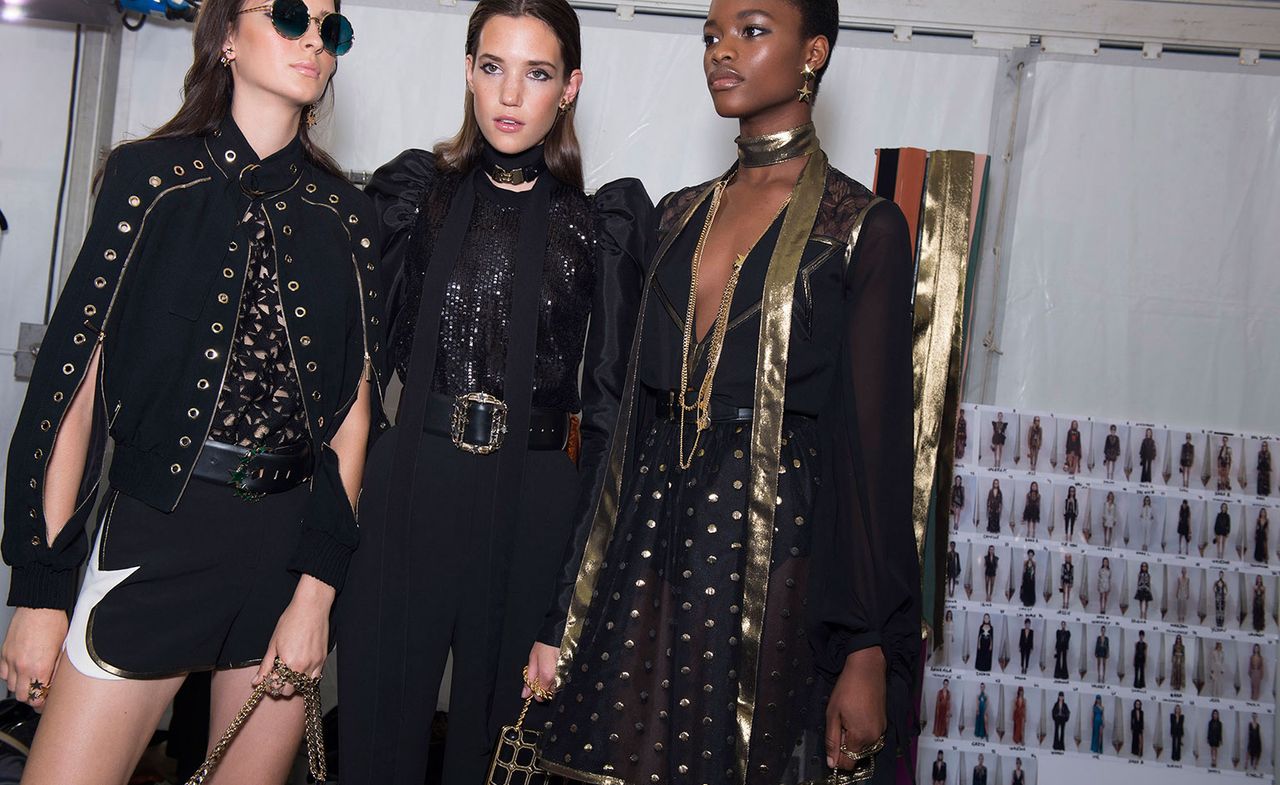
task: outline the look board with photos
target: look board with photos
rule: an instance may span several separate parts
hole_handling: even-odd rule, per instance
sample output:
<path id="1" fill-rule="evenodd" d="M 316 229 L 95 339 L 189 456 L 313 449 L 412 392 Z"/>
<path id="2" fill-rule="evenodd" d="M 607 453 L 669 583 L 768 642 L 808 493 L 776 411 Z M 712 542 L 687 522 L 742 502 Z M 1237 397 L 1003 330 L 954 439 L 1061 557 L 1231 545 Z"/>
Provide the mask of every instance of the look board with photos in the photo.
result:
<path id="1" fill-rule="evenodd" d="M 946 571 L 944 623 L 924 677 L 919 781 L 941 785 L 1034 785 L 1039 766 L 1072 765 L 1082 759 L 1117 758 L 1140 764 L 1199 769 L 1225 777 L 1274 777 L 1275 665 L 1280 632 L 1280 532 L 1270 533 L 1270 519 L 1280 514 L 1280 495 L 1273 484 L 1271 450 L 1279 437 L 964 403 L 958 417 Z"/>

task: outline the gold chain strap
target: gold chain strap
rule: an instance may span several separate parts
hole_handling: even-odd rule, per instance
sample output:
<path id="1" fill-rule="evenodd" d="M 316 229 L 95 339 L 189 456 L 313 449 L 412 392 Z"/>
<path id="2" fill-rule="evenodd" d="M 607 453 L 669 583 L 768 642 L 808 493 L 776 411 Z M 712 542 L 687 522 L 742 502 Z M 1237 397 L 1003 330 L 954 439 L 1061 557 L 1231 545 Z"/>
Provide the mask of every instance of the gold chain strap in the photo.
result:
<path id="1" fill-rule="evenodd" d="M 318 782 L 324 782 L 327 778 L 323 737 L 321 705 L 319 686 L 320 678 L 313 679 L 290 668 L 277 657 L 273 663 L 273 670 L 255 688 L 252 694 L 222 735 L 205 760 L 185 785 L 202 785 L 217 767 L 229 746 L 254 710 L 271 688 L 273 692 L 285 685 L 292 685 L 304 700 L 305 722 L 305 736 L 310 774 Z"/>
<path id="2" fill-rule="evenodd" d="M 726 183 L 722 182 L 716 185 L 708 213 L 692 258 L 690 290 L 682 339 L 681 378 L 679 396 L 678 449 L 678 463 L 681 470 L 689 469 L 695 456 L 701 433 L 710 427 L 710 404 L 714 378 L 718 367 L 729 320 L 730 309 L 742 267 L 749 253 L 736 255 L 719 303 L 712 329 L 707 368 L 694 403 L 686 404 L 689 388 L 691 346 L 696 328 L 695 310 L 701 261 L 705 243 L 719 208 Z M 686 412 L 696 412 L 694 442 L 686 454 L 685 447 L 685 417 Z M 790 201 L 790 196 L 783 201 L 765 229 L 765 233 Z"/>

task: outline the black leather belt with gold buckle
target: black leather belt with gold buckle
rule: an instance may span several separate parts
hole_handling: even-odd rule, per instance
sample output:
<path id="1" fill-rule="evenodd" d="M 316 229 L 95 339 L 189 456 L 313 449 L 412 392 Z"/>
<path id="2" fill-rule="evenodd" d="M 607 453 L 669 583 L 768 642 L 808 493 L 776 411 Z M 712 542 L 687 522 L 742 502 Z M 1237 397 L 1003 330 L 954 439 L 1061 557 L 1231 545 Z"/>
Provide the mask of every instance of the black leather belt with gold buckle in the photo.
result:
<path id="1" fill-rule="evenodd" d="M 484 393 L 474 392 L 454 397 L 433 392 L 428 402 L 424 426 L 424 432 L 449 438 L 457 449 L 470 453 L 486 455 L 501 449 L 508 434 L 507 405 L 497 397 Z M 530 423 L 527 447 L 532 450 L 560 450 L 565 448 L 570 430 L 570 414 L 561 410 L 533 407 L 530 413 Z"/>

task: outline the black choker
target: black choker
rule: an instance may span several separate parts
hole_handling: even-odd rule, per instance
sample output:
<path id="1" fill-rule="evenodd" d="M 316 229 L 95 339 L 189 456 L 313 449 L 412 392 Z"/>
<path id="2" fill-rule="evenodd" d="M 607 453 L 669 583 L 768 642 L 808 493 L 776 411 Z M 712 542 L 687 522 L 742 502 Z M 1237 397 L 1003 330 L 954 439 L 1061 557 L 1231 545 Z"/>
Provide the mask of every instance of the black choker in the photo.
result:
<path id="1" fill-rule="evenodd" d="M 799 127 L 776 133 L 752 137 L 738 137 L 735 141 L 738 147 L 738 156 L 741 165 L 748 168 L 774 165 L 790 159 L 812 154 L 821 148 L 813 123 L 808 123 Z"/>
<path id="2" fill-rule="evenodd" d="M 507 185 L 520 185 L 534 181 L 544 171 L 543 148 L 540 144 L 521 153 L 512 155 L 502 153 L 485 144 L 483 154 L 483 165 L 485 173 L 496 183 Z"/>

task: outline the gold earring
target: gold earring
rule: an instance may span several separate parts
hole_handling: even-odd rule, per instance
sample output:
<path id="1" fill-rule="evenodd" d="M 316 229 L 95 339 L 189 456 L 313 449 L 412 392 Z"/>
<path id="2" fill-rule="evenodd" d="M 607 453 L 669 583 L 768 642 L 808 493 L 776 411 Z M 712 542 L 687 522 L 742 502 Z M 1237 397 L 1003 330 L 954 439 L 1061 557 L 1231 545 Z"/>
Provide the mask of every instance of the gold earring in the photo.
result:
<path id="1" fill-rule="evenodd" d="M 224 50 L 219 60 L 220 64 L 224 67 L 228 67 L 233 58 L 232 57 L 234 52 L 233 48 L 229 47 Z"/>
<path id="2" fill-rule="evenodd" d="M 562 114 L 566 113 L 573 103 L 566 99 L 562 99 L 558 106 L 559 112 Z"/>
<path id="3" fill-rule="evenodd" d="M 815 77 L 815 72 L 807 62 L 801 72 L 804 81 L 802 87 L 797 90 L 798 94 L 798 101 L 804 103 L 812 103 L 813 91 L 811 84 Z"/>
<path id="4" fill-rule="evenodd" d="M 303 118 L 306 126 L 309 129 L 316 125 L 318 121 L 317 111 L 314 104 L 308 104 L 305 109 Z"/>

